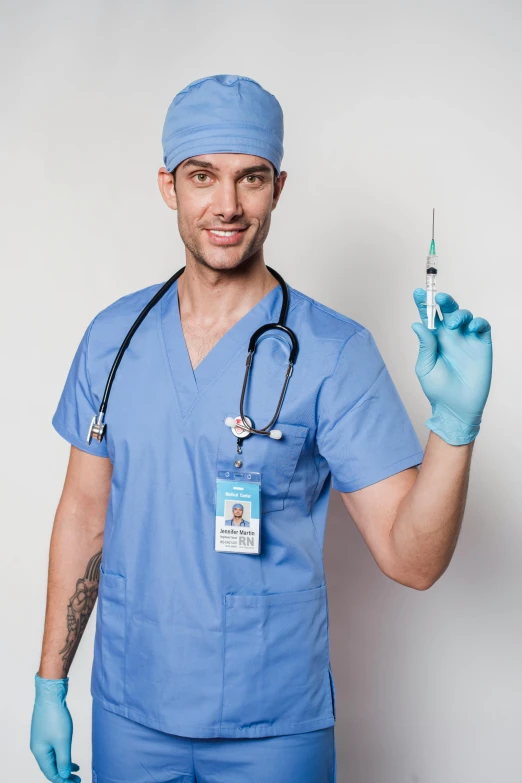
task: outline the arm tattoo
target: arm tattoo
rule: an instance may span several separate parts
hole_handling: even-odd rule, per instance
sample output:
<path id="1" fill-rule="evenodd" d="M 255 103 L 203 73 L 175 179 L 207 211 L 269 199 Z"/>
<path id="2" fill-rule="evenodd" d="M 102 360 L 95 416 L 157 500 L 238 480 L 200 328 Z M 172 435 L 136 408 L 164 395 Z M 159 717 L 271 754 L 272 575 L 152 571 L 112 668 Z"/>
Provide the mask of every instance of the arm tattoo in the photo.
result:
<path id="1" fill-rule="evenodd" d="M 66 677 L 93 608 L 97 599 L 102 551 L 101 550 L 89 560 L 84 576 L 77 580 L 75 594 L 70 598 L 67 608 L 67 627 L 68 631 L 65 645 L 59 654 L 63 654 L 63 677 Z"/>

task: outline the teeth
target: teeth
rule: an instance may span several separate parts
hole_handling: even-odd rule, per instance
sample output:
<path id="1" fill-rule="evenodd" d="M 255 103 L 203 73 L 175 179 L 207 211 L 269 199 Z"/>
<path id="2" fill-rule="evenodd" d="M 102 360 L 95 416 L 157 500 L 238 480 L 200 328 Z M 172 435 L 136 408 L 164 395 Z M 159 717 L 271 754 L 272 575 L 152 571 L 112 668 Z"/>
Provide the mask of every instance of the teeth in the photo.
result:
<path id="1" fill-rule="evenodd" d="M 230 231 L 225 231 L 211 230 L 211 233 L 213 233 L 220 236 L 230 236 L 236 233 L 236 230 Z"/>

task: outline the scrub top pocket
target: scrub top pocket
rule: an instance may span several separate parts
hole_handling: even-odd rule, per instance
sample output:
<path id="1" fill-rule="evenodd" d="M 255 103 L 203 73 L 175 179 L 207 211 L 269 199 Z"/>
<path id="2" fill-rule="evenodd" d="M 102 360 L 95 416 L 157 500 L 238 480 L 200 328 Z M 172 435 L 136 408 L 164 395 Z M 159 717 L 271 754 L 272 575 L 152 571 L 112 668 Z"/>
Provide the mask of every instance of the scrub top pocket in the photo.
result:
<path id="1" fill-rule="evenodd" d="M 250 729 L 276 726 L 284 732 L 284 726 L 310 725 L 312 731 L 315 720 L 333 717 L 333 710 L 329 671 L 329 649 L 326 584 L 310 590 L 264 595 L 225 595 L 225 628 L 224 683 L 222 725 L 223 729 L 242 727 Z"/>
<path id="2" fill-rule="evenodd" d="M 220 438 L 217 459 L 217 471 L 234 470 L 234 460 L 241 459 L 243 463 L 242 471 L 255 471 L 261 473 L 261 516 L 268 511 L 282 510 L 289 494 L 290 486 L 309 428 L 303 425 L 287 423 L 278 420 L 273 427 L 282 430 L 283 436 L 280 440 L 273 439 L 266 435 L 253 434 L 242 440 L 242 454 L 237 453 L 236 440 L 229 427 L 223 425 L 223 431 Z M 235 417 L 237 414 L 229 412 L 227 416 Z"/>
<path id="3" fill-rule="evenodd" d="M 103 693 L 108 700 L 117 704 L 123 703 L 124 697 L 125 647 L 125 603 L 126 581 L 124 576 L 118 574 L 106 572 L 101 567 L 98 600 L 98 620 L 99 646 L 97 651 L 101 658 L 100 669 Z"/>

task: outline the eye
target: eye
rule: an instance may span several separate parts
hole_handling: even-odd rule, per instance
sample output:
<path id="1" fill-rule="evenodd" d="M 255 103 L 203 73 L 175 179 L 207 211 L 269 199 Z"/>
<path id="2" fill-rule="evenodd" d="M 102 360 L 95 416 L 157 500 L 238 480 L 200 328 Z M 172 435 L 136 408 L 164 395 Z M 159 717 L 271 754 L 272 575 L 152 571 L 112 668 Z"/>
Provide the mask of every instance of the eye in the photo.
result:
<path id="1" fill-rule="evenodd" d="M 251 180 L 259 180 L 259 182 L 263 182 L 263 178 L 258 175 L 246 175 L 245 179 L 249 179 L 252 181 L 248 184 L 256 184 Z M 193 178 L 206 177 L 210 176 L 204 172 L 197 172 L 191 177 Z M 203 183 L 206 181 L 203 179 L 197 179 L 197 182 Z"/>

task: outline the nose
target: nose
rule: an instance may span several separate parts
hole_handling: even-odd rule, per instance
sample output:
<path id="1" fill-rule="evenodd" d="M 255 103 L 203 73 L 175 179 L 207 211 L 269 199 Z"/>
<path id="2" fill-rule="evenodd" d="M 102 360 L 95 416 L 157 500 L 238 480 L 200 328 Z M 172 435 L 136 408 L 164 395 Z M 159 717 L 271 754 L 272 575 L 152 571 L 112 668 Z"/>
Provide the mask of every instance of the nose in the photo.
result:
<path id="1" fill-rule="evenodd" d="M 214 194 L 212 209 L 214 215 L 221 217 L 222 221 L 227 224 L 231 224 L 236 216 L 241 216 L 243 212 L 238 195 L 238 192 L 234 180 L 225 180 L 219 185 Z"/>

